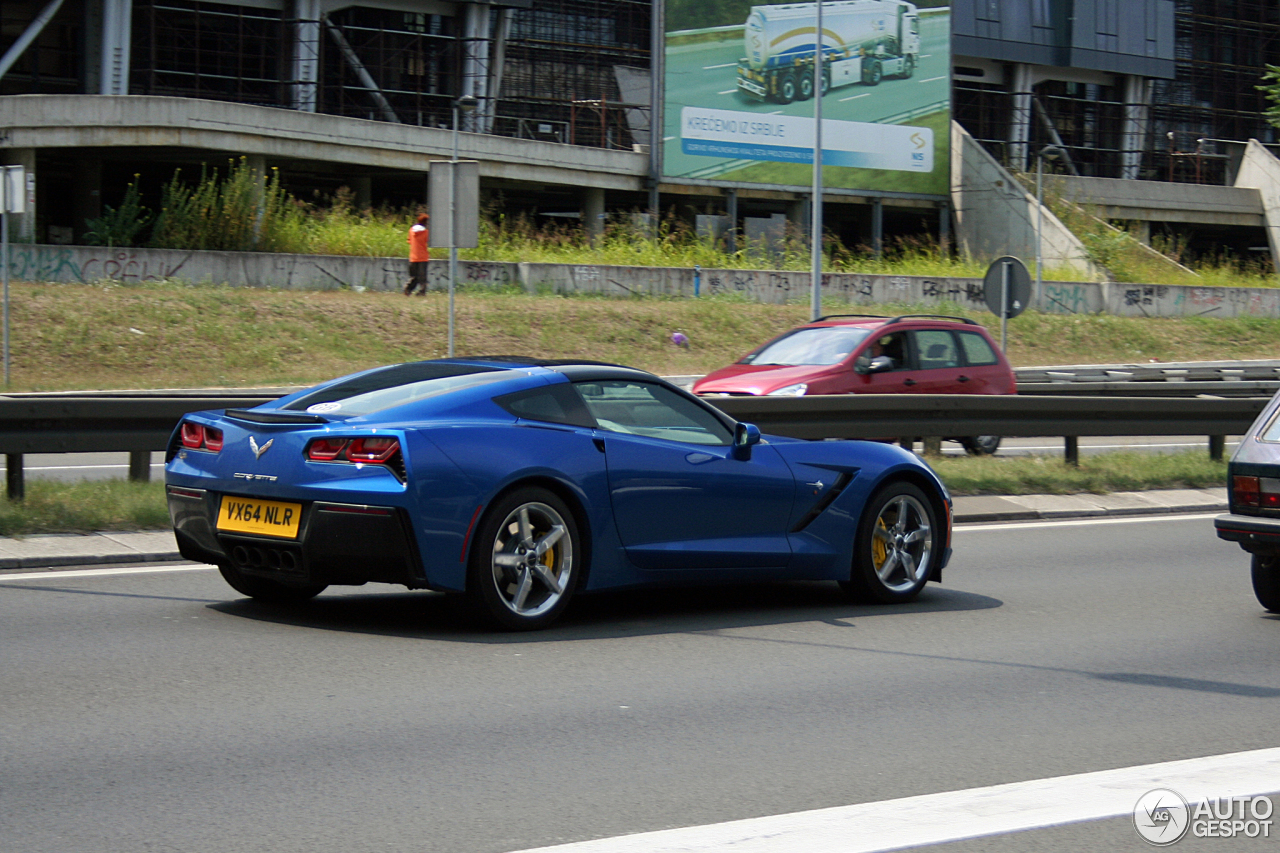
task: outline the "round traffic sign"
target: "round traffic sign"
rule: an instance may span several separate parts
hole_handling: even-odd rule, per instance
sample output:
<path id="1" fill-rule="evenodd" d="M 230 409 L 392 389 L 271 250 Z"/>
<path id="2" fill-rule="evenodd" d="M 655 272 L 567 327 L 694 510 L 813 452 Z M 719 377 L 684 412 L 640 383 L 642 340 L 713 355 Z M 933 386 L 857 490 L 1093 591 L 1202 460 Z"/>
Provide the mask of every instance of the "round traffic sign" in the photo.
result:
<path id="1" fill-rule="evenodd" d="M 985 303 L 990 311 L 998 317 L 1002 315 L 1002 304 L 1004 307 L 1003 319 L 1015 318 L 1028 307 L 1031 297 L 1031 278 L 1026 266 L 1020 259 L 1010 256 L 1004 256 L 993 261 L 985 275 L 983 282 Z"/>

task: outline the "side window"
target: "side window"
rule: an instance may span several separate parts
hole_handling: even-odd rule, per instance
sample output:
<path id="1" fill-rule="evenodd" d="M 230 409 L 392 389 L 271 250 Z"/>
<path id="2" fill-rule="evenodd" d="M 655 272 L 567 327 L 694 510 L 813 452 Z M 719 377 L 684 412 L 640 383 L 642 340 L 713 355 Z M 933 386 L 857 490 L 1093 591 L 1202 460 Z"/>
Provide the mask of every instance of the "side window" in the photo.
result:
<path id="1" fill-rule="evenodd" d="M 960 367 L 959 353 L 952 333 L 948 330 L 922 330 L 914 332 L 917 351 L 917 356 L 920 369 L 936 369 Z"/>
<path id="2" fill-rule="evenodd" d="M 587 410 L 601 429 L 613 432 L 651 437 L 696 444 L 726 446 L 732 442 L 732 433 L 722 421 L 700 405 L 660 385 L 626 380 L 575 382 Z"/>
<path id="3" fill-rule="evenodd" d="M 959 335 L 967 364 L 976 366 L 983 365 L 993 365 L 998 363 L 998 358 L 988 341 L 980 334 L 973 332 L 960 332 Z"/>
<path id="4" fill-rule="evenodd" d="M 887 356 L 893 360 L 892 371 L 904 370 L 910 367 L 907 357 L 907 342 L 905 333 L 895 333 L 878 337 L 864 352 L 871 357 Z"/>
<path id="5" fill-rule="evenodd" d="M 596 426 L 579 397 L 566 383 L 522 391 L 496 398 L 494 402 L 513 415 L 522 419 L 588 427 Z"/>

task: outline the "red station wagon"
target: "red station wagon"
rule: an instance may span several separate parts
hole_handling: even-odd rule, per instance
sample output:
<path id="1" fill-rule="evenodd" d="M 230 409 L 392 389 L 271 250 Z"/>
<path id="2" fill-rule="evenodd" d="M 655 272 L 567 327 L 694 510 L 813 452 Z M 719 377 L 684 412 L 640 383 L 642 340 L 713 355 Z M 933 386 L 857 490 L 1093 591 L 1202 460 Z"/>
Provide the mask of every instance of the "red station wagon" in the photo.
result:
<path id="1" fill-rule="evenodd" d="M 694 393 L 708 395 L 753 395 L 786 396 L 858 393 L 973 394 L 1016 394 L 1016 382 L 1011 365 L 984 328 L 971 319 L 933 315 L 908 315 L 893 317 L 869 315 L 829 315 L 783 334 L 747 354 L 736 363 L 713 372 L 693 384 Z M 979 454 L 996 452 L 999 436 L 956 437 L 969 453 Z"/>

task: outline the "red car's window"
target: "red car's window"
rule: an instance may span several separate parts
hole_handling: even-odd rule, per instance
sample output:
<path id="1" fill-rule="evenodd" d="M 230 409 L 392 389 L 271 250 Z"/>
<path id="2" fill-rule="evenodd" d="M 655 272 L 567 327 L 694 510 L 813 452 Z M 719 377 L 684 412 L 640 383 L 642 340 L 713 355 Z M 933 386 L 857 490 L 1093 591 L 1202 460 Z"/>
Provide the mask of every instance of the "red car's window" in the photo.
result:
<path id="1" fill-rule="evenodd" d="M 868 330 L 855 327 L 833 327 L 800 328 L 773 341 L 743 359 L 740 363 L 759 365 L 827 365 L 839 363 L 849 356 L 853 351 L 869 334 Z"/>
<path id="2" fill-rule="evenodd" d="M 986 339 L 979 334 L 970 332 L 959 332 L 960 339 L 967 363 L 974 366 L 987 365 L 993 365 L 998 363 L 998 359 L 993 349 Z"/>

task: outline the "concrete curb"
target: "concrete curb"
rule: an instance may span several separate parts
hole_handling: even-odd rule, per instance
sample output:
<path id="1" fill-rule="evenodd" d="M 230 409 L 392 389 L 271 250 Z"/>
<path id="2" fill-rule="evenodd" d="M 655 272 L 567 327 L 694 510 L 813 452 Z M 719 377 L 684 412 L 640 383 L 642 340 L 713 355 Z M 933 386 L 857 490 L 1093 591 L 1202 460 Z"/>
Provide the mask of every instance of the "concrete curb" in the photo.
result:
<path id="1" fill-rule="evenodd" d="M 1227 508 L 1226 488 L 1113 493 L 1105 495 L 968 496 L 955 498 L 955 523 L 983 523 L 1211 512 L 1225 512 Z M 22 538 L 0 538 L 0 572 L 63 568 L 77 566 L 172 562 L 182 560 L 172 533 L 168 531 L 38 535 Z"/>

